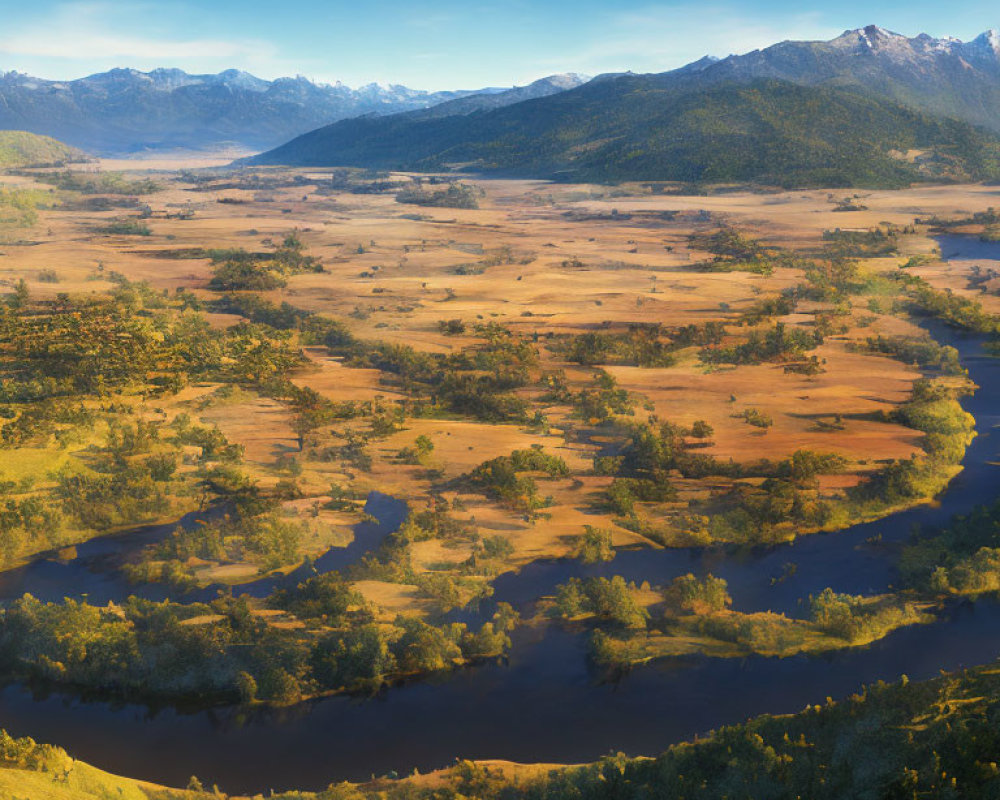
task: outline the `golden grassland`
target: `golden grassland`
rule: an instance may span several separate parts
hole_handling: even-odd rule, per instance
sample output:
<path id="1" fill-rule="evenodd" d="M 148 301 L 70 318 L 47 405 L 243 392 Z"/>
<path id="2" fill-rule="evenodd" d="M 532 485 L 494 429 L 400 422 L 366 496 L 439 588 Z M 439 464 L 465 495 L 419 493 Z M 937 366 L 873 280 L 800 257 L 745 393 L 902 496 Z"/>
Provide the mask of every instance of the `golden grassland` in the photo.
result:
<path id="1" fill-rule="evenodd" d="M 172 256 L 192 248 L 254 248 L 296 229 L 311 253 L 323 259 L 324 272 L 293 276 L 285 288 L 265 293 L 268 299 L 345 320 L 356 338 L 400 343 L 444 354 L 468 345 L 471 337 L 446 335 L 440 321 L 495 322 L 525 336 L 590 332 L 642 323 L 679 325 L 734 318 L 763 298 L 775 296 L 802 279 L 796 270 L 779 268 L 770 275 L 701 272 L 692 268 L 707 255 L 690 247 L 688 235 L 726 223 L 774 245 L 811 253 L 819 247 L 823 230 L 912 223 L 915 217 L 975 212 L 995 203 L 996 189 L 980 186 L 928 187 L 864 195 L 865 211 L 841 213 L 827 191 L 737 192 L 697 196 L 651 196 L 639 187 L 559 186 L 537 181 L 476 181 L 486 193 L 478 209 L 428 208 L 399 204 L 390 196 L 317 191 L 329 178 L 323 171 L 304 171 L 305 183 L 277 189 L 198 188 L 169 170 L 213 164 L 163 161 L 104 165 L 152 174 L 165 188 L 141 199 L 150 206 L 150 236 L 105 235 L 94 229 L 129 212 L 53 209 L 1 251 L 0 287 L 24 279 L 34 296 L 102 293 L 112 272 L 171 293 L 182 286 L 208 299 L 209 259 Z M 567 407 L 548 407 L 548 431 L 455 418 L 407 419 L 402 430 L 374 443 L 368 473 L 300 455 L 290 412 L 276 401 L 248 392 L 218 400 L 212 386 L 197 386 L 158 404 L 168 417 L 183 410 L 244 446 L 247 471 L 265 487 L 283 479 L 283 459 L 297 459 L 305 501 L 285 508 L 301 515 L 325 499 L 332 483 L 396 494 L 420 507 L 439 492 L 485 535 L 503 534 L 515 545 L 507 570 L 540 558 L 569 555 L 585 524 L 611 529 L 615 546 L 654 545 L 644 534 L 619 527 L 593 501 L 611 481 L 590 472 L 602 433 L 581 437 Z M 836 453 L 848 460 L 844 474 L 821 477 L 819 495 L 835 499 L 879 465 L 920 452 L 920 432 L 876 417 L 906 401 L 919 370 L 881 356 L 853 352 L 847 344 L 870 335 L 916 335 L 920 331 L 909 319 L 856 302 L 846 332 L 829 337 L 816 352 L 825 369 L 817 375 L 788 374 L 777 364 L 708 368 L 688 351 L 671 368 L 607 367 L 621 387 L 643 398 L 636 420 L 652 413 L 683 426 L 705 419 L 715 432 L 700 452 L 724 460 L 781 459 L 800 449 Z M 482 462 L 535 444 L 565 460 L 573 475 L 539 482 L 552 501 L 541 519 L 532 519 L 448 484 Z M 316 346 L 304 349 L 311 365 L 294 379 L 336 402 L 400 398 L 378 370 L 353 368 Z M 45 479 L 66 452 L 0 451 L 0 474 Z M 935 285 L 980 298 L 987 310 L 1000 311 L 1000 298 L 972 291 L 958 268 L 931 262 L 912 270 Z M 431 540 L 413 545 L 414 568 L 420 573 L 466 560 L 472 549 Z M 933 252 L 934 241 L 923 230 L 901 237 L 900 255 L 863 262 L 874 274 L 890 272 L 912 255 Z M 306 555 L 346 541 L 352 516 L 323 511 Z M 565 363 L 543 347 L 541 369 L 563 369 L 572 391 L 590 385 L 594 369 Z M 431 438 L 435 449 L 424 464 L 403 464 L 397 454 L 421 435 Z M 364 592 L 393 610 L 407 605 L 408 590 L 367 585 Z M 251 568 L 246 565 L 200 565 L 201 580 L 243 579 Z M 712 482 L 678 479 L 679 506 L 706 496 Z M 757 408 L 775 421 L 766 431 L 747 424 L 736 413 Z M 793 328 L 810 325 L 807 303 L 780 321 Z M 497 252 L 509 253 L 508 263 L 481 265 Z M 212 314 L 213 325 L 231 325 L 235 316 Z M 344 435 L 357 424 L 348 420 L 337 429 Z M 263 170 L 263 176 L 289 177 L 284 172 Z"/>
<path id="2" fill-rule="evenodd" d="M 173 788 L 120 776 L 101 770 L 79 760 L 68 759 L 63 772 L 45 772 L 0 765 L 0 800 L 144 800 L 209 800 L 216 797 L 225 800 L 263 800 L 264 795 L 242 796 L 214 793 L 209 786 L 203 791 Z M 398 779 L 381 778 L 349 788 L 363 790 L 365 796 L 378 796 L 379 792 L 391 788 L 397 789 L 403 786 L 431 790 L 449 787 L 452 782 L 452 769 L 445 769 Z M 552 770 L 566 769 L 569 765 L 543 764 L 526 764 L 497 760 L 484 760 L 474 762 L 494 776 L 517 782 L 546 775 Z M 281 796 L 304 800 L 316 797 L 312 792 L 295 793 Z"/>
<path id="3" fill-rule="evenodd" d="M 161 797 L 179 800 L 192 796 L 185 792 L 171 792 L 155 785 L 113 775 L 80 762 L 74 762 L 69 776 L 63 780 L 50 773 L 10 768 L 0 768 L 0 797 L 4 800 L 103 800 L 108 797 L 115 797 L 124 800 L 151 800 L 152 796 L 162 793 Z"/>
<path id="4" fill-rule="evenodd" d="M 90 164 L 155 177 L 165 188 L 141 199 L 150 208 L 150 236 L 107 235 L 95 230 L 132 210 L 86 211 L 29 177 L 1 178 L 0 184 L 49 193 L 54 208 L 40 210 L 37 220 L 0 232 L 0 292 L 10 291 L 22 278 L 35 298 L 106 293 L 114 273 L 171 293 L 183 287 L 208 301 L 212 264 L 193 249 L 262 247 L 295 229 L 325 270 L 293 276 L 284 288 L 265 293 L 269 299 L 345 321 L 355 338 L 399 343 L 432 353 L 455 353 L 478 339 L 446 334 L 440 321 L 495 322 L 526 338 L 622 329 L 636 323 L 676 326 L 735 319 L 755 304 L 801 282 L 799 270 L 779 268 L 769 275 L 696 270 L 708 254 L 691 248 L 689 236 L 725 224 L 797 253 L 817 252 L 825 230 L 912 224 L 915 218 L 965 216 L 996 204 L 1000 191 L 987 186 L 946 186 L 864 194 L 865 211 L 836 212 L 838 195 L 823 191 L 721 192 L 705 196 L 661 196 L 638 187 L 566 186 L 534 181 L 475 181 L 485 191 L 479 209 L 421 208 L 396 203 L 392 196 L 325 191 L 328 173 L 308 170 L 296 186 L 263 189 L 199 188 L 178 171 L 222 164 L 209 158 Z M 205 383 L 153 400 L 122 398 L 136 416 L 167 422 L 185 413 L 244 448 L 244 468 L 261 487 L 276 488 L 294 473 L 300 496 L 283 502 L 282 512 L 306 523 L 302 559 L 349 543 L 361 506 L 329 507 L 334 484 L 357 498 L 374 489 L 403 498 L 418 510 L 447 499 L 452 515 L 487 536 L 506 536 L 514 550 L 495 570 L 514 570 L 538 559 L 571 556 L 588 525 L 609 531 L 614 548 L 686 543 L 680 530 L 657 536 L 617 524 L 614 515 L 595 504 L 612 480 L 593 471 L 593 458 L 614 432 L 575 418 L 570 407 L 554 402 L 545 408 L 546 427 L 496 424 L 448 415 L 405 419 L 401 429 L 371 442 L 369 470 L 302 453 L 289 407 L 255 392 Z M 698 451 L 724 461 L 780 460 L 801 449 L 838 454 L 847 462 L 842 472 L 818 477 L 817 496 L 835 501 L 881 466 L 921 452 L 921 432 L 885 419 L 908 399 L 920 370 L 883 356 L 860 353 L 850 345 L 871 335 L 918 336 L 922 330 L 886 297 L 852 298 L 843 329 L 814 351 L 824 369 L 814 376 L 787 372 L 779 365 L 705 366 L 690 348 L 670 367 L 606 366 L 620 387 L 640 398 L 636 421 L 654 414 L 685 428 L 702 419 L 715 431 Z M 930 605 L 914 603 L 889 625 L 847 641 L 810 622 L 765 612 L 673 616 L 663 624 L 611 638 L 622 664 L 693 654 L 727 657 L 816 653 L 869 643 L 896 627 L 928 621 Z M 210 795 L 140 783 L 70 760 L 63 771 L 40 772 L 0 766 L 0 800 L 199 800 Z M 564 460 L 569 476 L 535 478 L 550 503 L 533 516 L 471 491 L 458 480 L 482 462 L 535 446 Z M 302 348 L 308 364 L 293 380 L 337 403 L 399 400 L 405 395 L 377 369 L 355 367 L 315 345 Z M 869 275 L 887 275 L 914 255 L 930 256 L 908 271 L 1000 314 L 1000 294 L 971 285 L 969 266 L 939 262 L 928 228 L 900 236 L 898 255 L 861 260 Z M 101 425 L 57 447 L 0 449 L 0 478 L 22 482 L 26 492 L 47 490 L 56 471 L 71 458 L 86 459 L 106 434 Z M 371 577 L 352 584 L 385 625 L 399 614 L 432 617 L 441 606 L 418 585 Z M 671 476 L 679 497 L 669 503 L 639 503 L 640 517 L 657 527 L 689 507 L 711 514 L 713 497 L 732 485 L 731 480 Z M 474 542 L 431 539 L 411 543 L 413 574 L 457 574 L 476 552 Z M 259 564 L 191 559 L 187 565 L 198 584 L 243 582 L 260 574 Z M 592 385 L 594 368 L 570 364 L 542 345 L 540 370 L 563 370 L 572 392 Z M 542 774 L 552 766 L 483 762 L 513 780 Z M 767 635 L 755 644 L 721 638 L 717 630 L 745 623 Z M 815 309 L 803 300 L 794 313 L 776 319 L 792 329 L 809 329 Z M 284 612 L 254 608 L 253 613 L 278 629 L 303 625 Z M 399 456 L 422 435 L 434 443 L 434 450 L 415 464 Z M 166 520 L 201 505 L 195 493 L 174 499 Z M 645 587 L 636 590 L 638 602 L 655 616 L 662 594 Z M 737 415 L 750 407 L 772 418 L 773 426 L 758 429 Z M 444 772 L 407 779 L 420 787 L 447 786 Z M 334 424 L 333 434 L 345 437 L 364 423 L 351 419 Z M 209 313 L 212 326 L 224 327 L 240 320 L 236 315 Z M 186 619 L 187 626 L 212 623 L 214 615 Z M 85 537 L 83 531 L 68 531 L 66 545 Z M 261 170 L 264 176 L 292 177 L 278 170 Z"/>

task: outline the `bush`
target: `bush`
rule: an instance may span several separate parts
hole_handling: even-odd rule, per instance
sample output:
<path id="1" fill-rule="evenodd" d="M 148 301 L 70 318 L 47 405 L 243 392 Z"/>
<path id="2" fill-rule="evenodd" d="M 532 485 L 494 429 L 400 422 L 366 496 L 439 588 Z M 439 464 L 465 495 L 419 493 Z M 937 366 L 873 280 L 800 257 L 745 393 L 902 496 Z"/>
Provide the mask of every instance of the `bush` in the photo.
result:
<path id="1" fill-rule="evenodd" d="M 612 535 L 611 531 L 586 525 L 584 534 L 578 538 L 578 542 L 574 553 L 576 557 L 586 564 L 591 564 L 610 561 L 614 559 L 615 553 L 612 542 Z"/>
<path id="2" fill-rule="evenodd" d="M 428 191 L 418 188 L 405 189 L 395 195 L 396 202 L 406 204 L 412 204 L 420 206 L 468 209 L 475 209 L 479 208 L 478 199 L 482 192 L 473 187 L 464 184 L 452 183 L 445 190 Z"/>
<path id="3" fill-rule="evenodd" d="M 513 451 L 510 456 L 501 456 L 480 464 L 466 478 L 467 482 L 487 495 L 513 508 L 525 511 L 531 511 L 542 507 L 546 501 L 538 497 L 536 483 L 531 477 L 519 473 L 540 472 L 550 477 L 564 477 L 570 474 L 568 466 L 561 458 L 544 453 L 539 445 L 530 449 Z"/>
<path id="4" fill-rule="evenodd" d="M 743 419 L 746 423 L 759 428 L 766 429 L 772 427 L 774 423 L 772 417 L 764 412 L 754 408 L 749 408 L 737 415 Z"/>
<path id="5" fill-rule="evenodd" d="M 868 598 L 837 593 L 828 588 L 818 595 L 810 598 L 810 617 L 818 627 L 826 632 L 850 642 L 872 640 L 895 628 L 919 619 L 919 613 L 908 604 L 895 601 L 873 601 Z"/>
<path id="6" fill-rule="evenodd" d="M 265 266 L 247 261 L 228 261 L 216 266 L 212 279 L 208 282 L 209 288 L 219 291 L 268 291 L 286 286 L 287 282 L 278 272 Z"/>
<path id="7" fill-rule="evenodd" d="M 823 343 L 823 338 L 818 331 L 809 331 L 798 329 L 790 329 L 783 323 L 777 323 L 774 327 L 763 333 L 756 330 L 752 331 L 745 342 L 728 347 L 715 347 L 703 349 L 699 354 L 700 360 L 707 364 L 732 364 L 736 365 L 757 364 L 768 361 L 775 362 L 784 362 L 801 360 L 805 353 Z"/>
<path id="8" fill-rule="evenodd" d="M 553 609 L 555 616 L 572 617 L 587 614 L 595 616 L 599 619 L 626 628 L 644 628 L 648 617 L 648 612 L 637 603 L 633 594 L 635 587 L 626 583 L 622 576 L 615 576 L 611 579 L 601 578 L 590 578 L 582 581 L 573 577 L 568 583 L 558 586 Z"/>
<path id="9" fill-rule="evenodd" d="M 668 607 L 674 611 L 698 614 L 707 614 L 724 610 L 732 605 L 732 599 L 727 591 L 728 585 L 724 579 L 708 574 L 702 579 L 698 579 L 692 573 L 674 579 L 663 593 Z"/>
<path id="10" fill-rule="evenodd" d="M 148 225 L 137 219 L 123 219 L 113 221 L 96 229 L 100 233 L 112 235 L 149 236 L 153 233 Z"/>

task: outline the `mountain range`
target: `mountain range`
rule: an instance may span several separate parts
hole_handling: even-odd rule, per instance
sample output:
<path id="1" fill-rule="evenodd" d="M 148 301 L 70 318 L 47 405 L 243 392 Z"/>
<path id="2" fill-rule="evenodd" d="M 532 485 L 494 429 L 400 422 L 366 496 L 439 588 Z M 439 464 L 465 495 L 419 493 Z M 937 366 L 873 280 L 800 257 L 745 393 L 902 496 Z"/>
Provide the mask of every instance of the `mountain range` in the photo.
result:
<path id="1" fill-rule="evenodd" d="M 71 81 L 49 81 L 14 72 L 0 74 L 0 128 L 44 134 L 100 156 L 166 149 L 237 149 L 266 151 L 245 163 L 421 169 L 461 168 L 518 175 L 576 180 L 654 179 L 696 181 L 757 180 L 796 186 L 818 181 L 846 185 L 895 185 L 921 179 L 995 178 L 1000 131 L 1000 34 L 990 30 L 970 41 L 921 35 L 911 38 L 874 26 L 847 31 L 830 41 L 787 41 L 745 54 L 719 59 L 707 56 L 682 68 L 655 74 L 610 73 L 590 80 L 574 73 L 549 76 L 524 87 L 426 92 L 401 86 L 322 84 L 299 77 L 266 81 L 239 70 L 196 76 L 177 69 L 117 69 Z"/>
<path id="2" fill-rule="evenodd" d="M 951 37 L 934 38 L 924 34 L 911 38 L 874 26 L 848 31 L 828 42 L 784 42 L 743 55 L 733 56 L 706 66 L 696 74 L 698 83 L 773 78 L 808 85 L 827 85 L 864 91 L 930 112 L 956 118 L 1000 132 L 1000 33 L 991 29 L 968 43 Z"/>
<path id="3" fill-rule="evenodd" d="M 930 178 L 994 177 L 995 133 L 1000 132 L 1000 35 L 991 30 L 970 42 L 921 36 L 910 38 L 870 25 L 825 42 L 784 42 L 765 49 L 720 60 L 708 57 L 673 71 L 651 75 L 609 74 L 565 91 L 499 108 L 464 110 L 460 102 L 440 104 L 431 115 L 423 112 L 345 120 L 309 133 L 253 159 L 251 164 L 350 165 L 437 170 L 450 164 L 523 175 L 598 180 L 637 177 L 685 180 L 774 180 L 796 184 L 824 174 L 848 184 Z M 892 119 L 895 129 L 879 122 Z"/>
<path id="4" fill-rule="evenodd" d="M 503 104 L 506 93 L 513 91 L 511 102 L 579 85 L 584 79 L 576 75 L 555 76 L 515 90 L 498 88 L 429 92 L 393 85 L 371 84 L 355 89 L 340 84 L 318 84 L 302 77 L 265 80 L 235 69 L 208 75 L 193 75 L 177 69 L 159 69 L 148 72 L 126 69 L 116 69 L 71 81 L 51 81 L 15 72 L 0 73 L 0 129 L 20 130 L 46 135 L 96 154 L 127 154 L 146 150 L 184 148 L 207 149 L 228 146 L 256 151 L 273 147 L 300 134 L 341 119 L 369 114 L 386 114 L 430 107 L 440 103 L 475 96 L 470 106 Z"/>
<path id="5" fill-rule="evenodd" d="M 997 177 L 1000 138 L 964 122 L 927 114 L 894 102 L 830 87 L 812 87 L 763 78 L 746 83 L 724 82 L 703 88 L 668 86 L 654 76 L 633 75 L 593 82 L 572 91 L 491 111 L 426 119 L 408 114 L 347 120 L 298 138 L 271 152 L 249 159 L 251 164 L 344 165 L 415 171 L 438 171 L 457 166 L 484 173 L 572 181 L 652 180 L 719 183 L 748 181 L 788 186 L 901 186 L 918 180 L 973 180 Z"/>

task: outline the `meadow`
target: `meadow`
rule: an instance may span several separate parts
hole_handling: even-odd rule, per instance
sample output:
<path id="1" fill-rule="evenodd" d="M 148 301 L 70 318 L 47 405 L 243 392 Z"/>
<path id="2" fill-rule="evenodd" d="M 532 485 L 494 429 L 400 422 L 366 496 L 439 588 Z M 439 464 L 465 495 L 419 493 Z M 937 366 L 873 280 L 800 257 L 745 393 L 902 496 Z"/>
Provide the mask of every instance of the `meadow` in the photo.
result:
<path id="1" fill-rule="evenodd" d="M 543 560 L 611 561 L 621 549 L 690 547 L 728 549 L 780 543 L 931 501 L 958 472 L 975 423 L 958 402 L 973 389 L 953 349 L 937 344 L 921 324 L 930 318 L 982 333 L 996 333 L 1000 299 L 989 263 L 943 266 L 934 237 L 943 231 L 988 237 L 995 190 L 982 186 L 927 187 L 853 195 L 724 187 L 696 194 L 671 184 L 570 185 L 340 170 L 226 169 L 159 162 L 27 170 L 6 179 L 0 278 L 6 288 L 1 465 L 5 567 L 71 551 L 77 543 L 197 512 L 205 518 L 150 545 L 123 547 L 113 568 L 136 586 L 165 585 L 173 600 L 154 608 L 125 598 L 113 609 L 20 600 L 5 613 L 3 637 L 18 650 L 7 671 L 120 692 L 275 704 L 451 668 L 502 655 L 517 624 L 594 624 L 594 660 L 619 665 L 685 653 L 786 655 L 858 646 L 899 627 L 931 620 L 936 595 L 834 596 L 849 621 L 741 614 L 723 606 L 662 614 L 672 588 L 614 584 L 624 617 L 579 587 L 562 615 L 544 612 L 567 597 L 539 597 L 535 608 L 501 608 L 477 627 L 448 622 L 448 612 L 489 601 L 495 577 Z M 315 560 L 350 543 L 372 490 L 405 500 L 411 512 L 401 527 L 341 575 L 308 577 Z M 76 636 L 130 644 L 113 681 L 103 677 L 68 644 Z M 239 596 L 250 580 L 307 576 L 270 596 L 192 604 L 184 593 L 219 585 Z M 148 670 L 163 632 L 184 652 L 170 677 Z"/>

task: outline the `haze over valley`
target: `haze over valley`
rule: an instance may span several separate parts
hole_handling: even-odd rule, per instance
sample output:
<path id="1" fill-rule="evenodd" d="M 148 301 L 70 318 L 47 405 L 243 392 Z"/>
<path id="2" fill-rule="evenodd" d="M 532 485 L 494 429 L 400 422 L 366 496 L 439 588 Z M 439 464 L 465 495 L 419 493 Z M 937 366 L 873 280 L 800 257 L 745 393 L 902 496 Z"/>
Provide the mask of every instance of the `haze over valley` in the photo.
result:
<path id="1" fill-rule="evenodd" d="M 156 150 L 266 149 L 324 124 L 362 115 L 378 115 L 424 108 L 470 96 L 477 98 L 472 107 L 502 105 L 510 89 L 489 89 L 428 92 L 397 85 L 384 86 L 373 83 L 354 89 L 341 84 L 315 83 L 301 76 L 266 81 L 234 68 L 212 75 L 190 75 L 178 69 L 163 68 L 145 72 L 123 68 L 68 81 L 46 80 L 12 71 L 0 75 L 0 126 L 48 135 L 101 155 L 117 155 Z M 543 79 L 518 91 L 512 99 L 525 99 L 576 85 L 583 79 L 568 75 Z"/>

